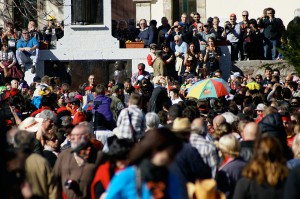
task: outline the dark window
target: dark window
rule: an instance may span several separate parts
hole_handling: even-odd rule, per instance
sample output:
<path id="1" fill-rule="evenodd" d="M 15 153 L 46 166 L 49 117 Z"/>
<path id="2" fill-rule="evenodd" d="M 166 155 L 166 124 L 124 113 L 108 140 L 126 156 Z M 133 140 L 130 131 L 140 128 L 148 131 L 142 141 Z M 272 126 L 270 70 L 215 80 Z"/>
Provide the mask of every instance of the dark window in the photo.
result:
<path id="1" fill-rule="evenodd" d="M 103 0 L 72 0 L 72 24 L 80 25 L 99 24 L 103 24 Z"/>

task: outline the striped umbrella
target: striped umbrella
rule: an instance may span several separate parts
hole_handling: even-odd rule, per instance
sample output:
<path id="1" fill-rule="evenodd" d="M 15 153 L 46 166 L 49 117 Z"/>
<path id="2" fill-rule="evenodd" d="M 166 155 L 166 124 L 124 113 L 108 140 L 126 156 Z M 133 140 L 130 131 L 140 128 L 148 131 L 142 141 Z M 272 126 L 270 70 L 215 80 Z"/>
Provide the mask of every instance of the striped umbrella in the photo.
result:
<path id="1" fill-rule="evenodd" d="M 223 96 L 229 95 L 228 87 L 227 84 L 224 84 L 225 80 L 224 82 L 216 80 L 218 78 L 209 78 L 198 82 L 191 87 L 189 88 L 187 97 L 189 97 L 198 99 L 213 98 L 217 98 Z"/>

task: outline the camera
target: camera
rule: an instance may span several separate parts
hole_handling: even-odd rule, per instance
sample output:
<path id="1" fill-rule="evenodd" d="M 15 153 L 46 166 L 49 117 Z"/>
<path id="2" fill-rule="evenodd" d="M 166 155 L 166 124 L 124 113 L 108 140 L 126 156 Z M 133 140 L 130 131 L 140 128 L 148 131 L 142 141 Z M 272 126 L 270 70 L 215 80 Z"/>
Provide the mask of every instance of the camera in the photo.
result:
<path id="1" fill-rule="evenodd" d="M 74 180 L 68 179 L 66 181 L 65 179 L 64 185 L 66 189 L 71 190 L 75 190 L 79 188 L 79 184 Z"/>
<path id="2" fill-rule="evenodd" d="M 225 27 L 228 29 L 232 28 L 231 27 L 231 25 L 227 24 Z"/>

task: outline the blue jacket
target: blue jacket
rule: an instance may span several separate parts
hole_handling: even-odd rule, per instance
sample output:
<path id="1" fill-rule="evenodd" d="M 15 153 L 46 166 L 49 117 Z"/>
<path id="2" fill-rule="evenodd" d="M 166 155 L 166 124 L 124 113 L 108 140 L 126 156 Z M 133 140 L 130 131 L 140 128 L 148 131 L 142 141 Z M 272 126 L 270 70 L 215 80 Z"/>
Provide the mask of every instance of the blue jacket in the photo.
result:
<path id="1" fill-rule="evenodd" d="M 110 107 L 112 100 L 112 99 L 103 95 L 99 95 L 94 99 L 93 106 L 93 110 L 92 108 L 93 115 L 95 112 L 96 111 L 104 116 L 106 120 L 110 122 L 113 121 L 113 115 L 111 110 Z"/>
<path id="2" fill-rule="evenodd" d="M 113 178 L 108 188 L 107 193 L 106 199 L 137 199 L 138 197 L 137 193 L 136 178 L 136 171 L 135 167 L 131 166 L 116 174 Z M 169 199 L 180 199 L 181 197 L 180 188 L 178 180 L 173 174 L 169 173 L 168 186 L 167 194 Z M 151 193 L 147 186 L 145 182 L 143 182 L 142 185 L 141 195 L 141 199 L 151 199 L 152 197 Z"/>
<path id="3" fill-rule="evenodd" d="M 18 40 L 17 45 L 16 44 L 17 49 L 26 47 L 30 47 L 31 48 L 35 46 L 39 46 L 39 44 L 36 38 L 34 37 L 30 39 L 26 42 L 22 36 L 21 39 Z"/>

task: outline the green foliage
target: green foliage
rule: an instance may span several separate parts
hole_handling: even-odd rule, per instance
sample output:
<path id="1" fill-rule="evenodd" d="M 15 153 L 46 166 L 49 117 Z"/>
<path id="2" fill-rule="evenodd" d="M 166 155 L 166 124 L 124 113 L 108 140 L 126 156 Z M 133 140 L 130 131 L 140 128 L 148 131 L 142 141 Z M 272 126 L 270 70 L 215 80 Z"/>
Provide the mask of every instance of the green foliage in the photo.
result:
<path id="1" fill-rule="evenodd" d="M 288 24 L 287 30 L 284 35 L 283 38 L 283 43 L 282 48 L 278 49 L 278 50 L 282 55 L 283 53 L 284 58 L 289 64 L 293 65 L 298 74 L 300 74 L 300 26 L 300 17 L 297 17 Z"/>

